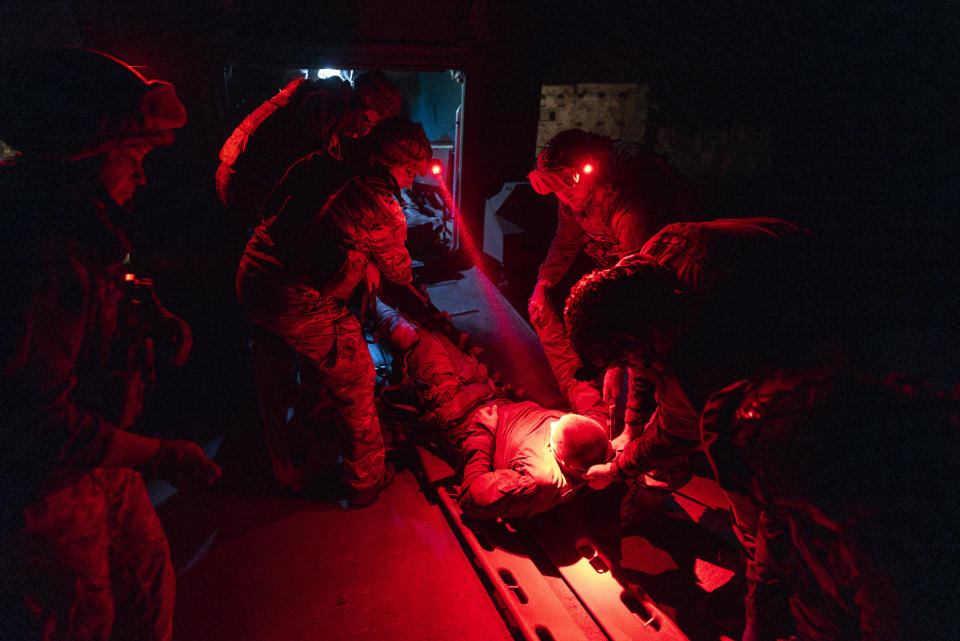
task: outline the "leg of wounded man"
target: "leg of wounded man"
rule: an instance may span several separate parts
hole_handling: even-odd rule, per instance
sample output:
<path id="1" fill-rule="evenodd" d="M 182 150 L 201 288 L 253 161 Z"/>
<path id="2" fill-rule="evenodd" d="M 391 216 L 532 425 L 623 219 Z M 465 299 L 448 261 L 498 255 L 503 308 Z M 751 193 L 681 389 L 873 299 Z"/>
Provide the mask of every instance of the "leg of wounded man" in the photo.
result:
<path id="1" fill-rule="evenodd" d="M 397 310 L 385 304 L 378 299 L 376 311 L 376 323 L 378 332 L 382 335 L 392 349 L 398 352 L 405 352 L 413 347 L 419 340 L 418 328 Z"/>
<path id="2" fill-rule="evenodd" d="M 470 415 L 485 403 L 500 398 L 489 378 L 487 369 L 475 356 L 465 353 L 440 334 L 417 326 L 396 310 L 378 301 L 377 312 L 377 328 L 388 344 L 402 360 L 404 371 L 404 384 L 410 387 L 417 395 L 421 412 L 420 421 L 436 430 L 438 443 L 445 452 L 455 457 L 462 450 Z"/>

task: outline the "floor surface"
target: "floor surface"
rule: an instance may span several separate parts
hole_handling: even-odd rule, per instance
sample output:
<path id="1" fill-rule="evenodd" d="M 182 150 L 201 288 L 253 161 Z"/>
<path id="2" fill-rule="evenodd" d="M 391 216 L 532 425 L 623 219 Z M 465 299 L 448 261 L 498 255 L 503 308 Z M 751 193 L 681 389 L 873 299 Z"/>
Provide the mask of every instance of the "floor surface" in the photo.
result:
<path id="1" fill-rule="evenodd" d="M 276 641 L 401 639 L 482 641 L 512 638 L 481 582 L 439 510 L 428 503 L 413 472 L 403 469 L 374 505 L 361 510 L 345 510 L 335 501 L 234 491 L 229 483 L 202 493 L 177 495 L 159 510 L 167 530 L 178 575 L 178 598 L 175 619 L 175 638 L 182 641 Z"/>
<path id="2" fill-rule="evenodd" d="M 380 641 L 496 641 L 516 638 L 489 596 L 484 579 L 478 574 L 422 478 L 415 455 L 401 443 L 391 454 L 399 475 L 372 506 L 359 510 L 344 510 L 333 487 L 320 485 L 312 493 L 295 495 L 277 488 L 271 471 L 254 393 L 250 399 L 237 399 L 228 411 L 210 412 L 218 423 L 205 431 L 224 438 L 217 456 L 225 476 L 208 490 L 177 493 L 159 506 L 178 577 L 178 598 L 173 630 L 178 641 Z M 717 543 L 690 525 L 713 514 L 723 530 L 723 510 L 674 496 L 670 518 L 656 517 L 638 531 L 609 533 L 607 555 L 618 562 L 617 577 L 644 584 L 683 622 L 694 641 L 724 639 L 707 619 L 735 618 L 743 597 L 735 592 L 728 598 L 709 599 L 702 567 L 717 569 Z M 433 303 L 450 314 L 457 326 L 484 347 L 483 358 L 515 389 L 547 406 L 562 402 L 538 342 L 528 324 L 476 268 L 428 288 Z M 612 504 L 612 522 L 616 521 L 617 504 Z M 719 614 L 705 611 L 707 607 L 720 608 Z"/>

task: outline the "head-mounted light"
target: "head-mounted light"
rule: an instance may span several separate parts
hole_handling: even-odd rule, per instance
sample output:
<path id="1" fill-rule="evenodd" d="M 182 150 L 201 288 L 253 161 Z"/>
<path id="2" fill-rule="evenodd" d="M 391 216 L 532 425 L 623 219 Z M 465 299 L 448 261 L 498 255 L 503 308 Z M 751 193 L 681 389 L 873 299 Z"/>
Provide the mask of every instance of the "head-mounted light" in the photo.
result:
<path id="1" fill-rule="evenodd" d="M 550 169 L 537 169 L 530 172 L 528 176 L 532 188 L 538 193 L 542 195 L 546 195 L 569 188 L 569 187 L 577 183 L 576 174 L 570 167 L 561 167 Z"/>

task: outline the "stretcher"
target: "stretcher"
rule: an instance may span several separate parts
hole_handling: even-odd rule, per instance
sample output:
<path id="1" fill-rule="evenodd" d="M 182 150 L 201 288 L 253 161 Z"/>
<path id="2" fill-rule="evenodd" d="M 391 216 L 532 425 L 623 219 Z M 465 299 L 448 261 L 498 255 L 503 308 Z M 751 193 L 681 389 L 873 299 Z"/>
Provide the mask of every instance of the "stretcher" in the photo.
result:
<path id="1" fill-rule="evenodd" d="M 663 592 L 644 588 L 645 577 L 662 578 L 644 572 L 645 566 L 624 570 L 625 556 L 621 549 L 619 562 L 588 528 L 582 507 L 590 501 L 577 501 L 530 519 L 479 521 L 465 517 L 456 501 L 459 491 L 453 469 L 429 447 L 416 445 L 424 477 L 423 482 L 428 497 L 437 503 L 477 569 L 514 636 L 530 641 L 687 641 L 692 638 L 685 631 L 694 602 L 708 592 L 690 569 L 703 561 L 688 553 L 685 578 L 696 594 L 688 608 L 681 607 L 685 620 L 681 626 L 673 603 L 661 603 L 655 595 Z M 449 310 L 458 328 L 484 349 L 482 360 L 506 382 L 547 407 L 566 400 L 559 394 L 536 335 L 523 317 L 507 303 L 475 267 L 456 280 L 435 283 L 427 290 L 439 309 Z M 714 516 L 728 527 L 729 518 L 712 482 L 694 477 L 691 495 L 672 494 L 669 501 L 677 523 L 696 530 L 704 514 Z M 634 566 L 650 565 L 644 557 L 670 554 L 651 543 L 632 558 Z M 693 625 L 694 638 L 727 639 L 721 632 Z M 742 609 L 742 595 L 732 599 L 735 608 Z M 708 559 L 715 550 L 709 550 L 698 555 Z"/>
<path id="2" fill-rule="evenodd" d="M 673 620 L 638 586 L 623 586 L 612 574 L 613 562 L 602 553 L 601 548 L 571 512 L 557 510 L 533 519 L 482 521 L 473 520 L 463 514 L 456 501 L 458 490 L 453 471 L 445 461 L 422 445 L 417 450 L 428 487 L 486 583 L 507 624 L 522 638 L 529 641 L 607 640 L 612 641 L 690 641 Z"/>

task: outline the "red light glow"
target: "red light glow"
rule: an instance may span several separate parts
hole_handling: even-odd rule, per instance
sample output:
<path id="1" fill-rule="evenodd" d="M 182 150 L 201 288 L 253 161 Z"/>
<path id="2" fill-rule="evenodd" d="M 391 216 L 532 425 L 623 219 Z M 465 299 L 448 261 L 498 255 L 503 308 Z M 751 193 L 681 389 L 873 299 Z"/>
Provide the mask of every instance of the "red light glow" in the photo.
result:
<path id="1" fill-rule="evenodd" d="M 459 237 L 464 252 L 476 269 L 477 279 L 483 296 L 485 300 L 485 308 L 489 314 L 495 326 L 500 330 L 502 341 L 516 345 L 518 350 L 522 349 L 521 345 L 523 338 L 516 334 L 515 330 L 511 331 L 513 324 L 512 320 L 517 313 L 502 296 L 496 286 L 477 266 L 482 265 L 483 259 L 478 245 L 462 226 Z M 441 196 L 454 219 L 459 219 L 459 214 L 456 209 L 451 195 L 444 181 L 437 176 L 435 180 L 439 188 Z"/>
<path id="2" fill-rule="evenodd" d="M 582 173 L 585 174 L 590 174 L 593 172 L 594 168 L 592 164 L 588 163 L 582 166 Z"/>
<path id="3" fill-rule="evenodd" d="M 431 173 L 434 175 L 438 175 L 442 172 L 442 167 L 440 163 L 433 163 L 430 168 Z"/>

